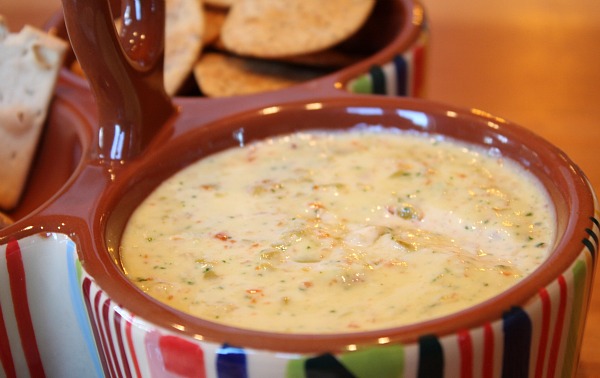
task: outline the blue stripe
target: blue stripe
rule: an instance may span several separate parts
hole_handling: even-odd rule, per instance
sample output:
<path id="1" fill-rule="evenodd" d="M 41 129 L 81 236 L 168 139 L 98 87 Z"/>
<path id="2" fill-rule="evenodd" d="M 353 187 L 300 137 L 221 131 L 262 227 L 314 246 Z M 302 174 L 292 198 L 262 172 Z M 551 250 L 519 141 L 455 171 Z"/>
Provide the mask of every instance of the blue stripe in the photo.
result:
<path id="1" fill-rule="evenodd" d="M 397 95 L 402 96 L 408 96 L 408 65 L 406 60 L 403 56 L 399 55 L 395 57 L 393 62 L 395 67 L 397 80 Z"/>
<path id="2" fill-rule="evenodd" d="M 386 95 L 386 83 L 385 74 L 380 66 L 372 66 L 369 72 L 371 76 L 372 80 L 372 86 L 373 94 L 377 94 Z"/>
<path id="3" fill-rule="evenodd" d="M 510 378 L 527 377 L 529 372 L 529 366 L 532 331 L 532 326 L 530 318 L 524 310 L 518 307 L 514 307 L 503 315 L 504 347 L 502 373 L 502 377 Z"/>
<path id="4" fill-rule="evenodd" d="M 217 374 L 219 378 L 248 378 L 247 367 L 247 357 L 245 352 L 243 349 L 230 346 L 226 344 L 217 351 L 217 360 L 216 362 Z"/>
<path id="5" fill-rule="evenodd" d="M 595 247 L 589 239 L 585 239 L 583 240 L 583 244 L 588 248 L 591 254 L 592 260 L 592 265 L 595 265 L 595 262 L 598 249 L 599 240 L 598 236 L 594 231 L 593 229 L 586 229 L 586 231 L 594 241 L 595 245 Z M 593 217 L 590 217 L 590 220 L 597 226 L 595 227 L 600 227 L 600 225 L 597 220 Z"/>
<path id="6" fill-rule="evenodd" d="M 444 377 L 444 358 L 442 346 L 437 337 L 433 335 L 420 337 L 419 344 L 419 355 L 418 372 L 417 376 L 420 378 L 429 378 Z"/>
<path id="7" fill-rule="evenodd" d="M 103 370 L 99 358 L 97 347 L 93 337 L 82 296 L 77 271 L 77 260 L 74 241 L 69 240 L 67 243 L 66 257 L 67 261 L 68 281 L 69 290 L 73 311 L 82 334 L 91 360 L 93 362 L 97 377 L 104 377 Z"/>

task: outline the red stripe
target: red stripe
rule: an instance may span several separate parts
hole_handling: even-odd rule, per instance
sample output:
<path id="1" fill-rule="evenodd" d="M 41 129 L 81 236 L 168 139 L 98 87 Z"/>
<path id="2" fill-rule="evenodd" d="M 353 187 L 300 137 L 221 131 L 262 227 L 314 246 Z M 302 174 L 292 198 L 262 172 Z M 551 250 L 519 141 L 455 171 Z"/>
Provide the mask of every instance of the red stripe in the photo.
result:
<path id="1" fill-rule="evenodd" d="M 113 360 L 114 356 L 111 352 L 112 352 L 108 338 L 108 324 L 102 317 L 102 308 L 104 308 L 105 303 L 100 304 L 102 296 L 102 292 L 98 291 L 95 295 L 94 302 L 94 309 L 100 336 L 101 336 L 101 340 L 102 348 L 104 352 L 104 357 L 110 372 L 110 377 L 117 377 L 116 370 L 115 361 Z"/>
<path id="2" fill-rule="evenodd" d="M 490 323 L 486 323 L 483 330 L 484 334 L 484 347 L 483 356 L 482 377 L 487 378 L 492 378 L 494 374 L 494 333 L 492 327 Z"/>
<path id="3" fill-rule="evenodd" d="M 16 377 L 16 372 L 12 355 L 10 348 L 8 335 L 5 324 L 2 311 L 2 307 L 0 305 L 0 363 L 3 368 L 7 378 L 12 378 Z"/>
<path id="4" fill-rule="evenodd" d="M 38 377 L 45 377 L 43 366 L 39 352 L 28 302 L 25 271 L 22 259 L 21 251 L 17 242 L 13 240 L 8 242 L 6 255 L 7 265 L 14 310 L 20 337 L 28 368 L 31 376 Z"/>
<path id="5" fill-rule="evenodd" d="M 132 332 L 133 314 L 130 319 L 126 321 L 126 332 L 128 345 L 131 352 L 131 356 L 135 370 L 137 376 L 140 377 L 142 376 L 141 371 L 135 350 L 133 340 Z"/>
<path id="6" fill-rule="evenodd" d="M 560 293 L 560 298 L 557 317 L 555 325 L 549 359 L 548 362 L 548 368 L 547 377 L 555 377 L 556 365 L 558 360 L 558 356 L 562 333 L 565 319 L 567 290 L 567 286 L 566 281 L 563 275 L 560 275 L 557 280 L 559 285 Z"/>
<path id="7" fill-rule="evenodd" d="M 469 332 L 464 330 L 458 332 L 458 342 L 460 351 L 461 365 L 461 378 L 469 378 L 473 377 L 473 370 L 472 366 L 473 360 L 473 347 L 471 338 Z"/>
<path id="8" fill-rule="evenodd" d="M 83 281 L 82 285 L 82 289 L 89 318 L 92 328 L 97 348 L 101 347 L 102 343 L 98 328 L 98 324 L 94 318 L 94 313 L 91 301 L 91 289 L 92 281 L 86 277 Z M 104 373 L 107 377 L 109 375 L 109 371 L 106 360 L 103 353 L 99 350 L 98 350 Z"/>
<path id="9" fill-rule="evenodd" d="M 542 325 L 537 357 L 536 366 L 535 377 L 539 378 L 543 377 L 543 372 L 545 359 L 546 349 L 548 342 L 550 326 L 551 305 L 551 301 L 547 291 L 544 287 L 539 293 L 542 305 Z"/>
<path id="10" fill-rule="evenodd" d="M 122 366 L 125 371 L 125 376 L 128 378 L 132 378 L 131 371 L 129 365 L 125 347 L 123 343 L 123 335 L 121 331 L 121 324 L 123 319 L 120 313 L 114 310 L 114 315 L 113 319 L 114 325 L 116 332 L 116 336 L 118 344 L 119 350 L 121 356 Z"/>

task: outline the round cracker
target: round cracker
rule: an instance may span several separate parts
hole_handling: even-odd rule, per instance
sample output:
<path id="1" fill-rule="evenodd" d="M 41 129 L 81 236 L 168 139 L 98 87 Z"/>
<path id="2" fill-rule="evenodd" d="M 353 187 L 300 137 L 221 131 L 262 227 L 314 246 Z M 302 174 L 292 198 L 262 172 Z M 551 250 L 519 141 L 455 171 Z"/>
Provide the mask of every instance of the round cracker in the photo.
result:
<path id="1" fill-rule="evenodd" d="M 202 47 L 202 37 L 204 29 L 204 9 L 200 0 L 166 0 L 165 50 L 165 57 L 164 78 L 165 90 L 170 95 L 174 95 L 191 73 L 201 51 Z"/>
<path id="2" fill-rule="evenodd" d="M 374 7 L 375 0 L 241 0 L 231 7 L 222 31 L 223 42 L 227 49 L 238 54 L 266 58 L 278 58 L 293 55 L 303 55 L 327 49 L 345 40 L 357 31 L 365 23 Z"/>
<path id="3" fill-rule="evenodd" d="M 206 52 L 199 60 L 194 69 L 194 76 L 203 94 L 209 97 L 224 97 L 251 94 L 281 89 L 324 75 L 323 71 L 311 69 L 305 69 L 288 65 L 283 63 L 244 58 L 216 52 Z"/>

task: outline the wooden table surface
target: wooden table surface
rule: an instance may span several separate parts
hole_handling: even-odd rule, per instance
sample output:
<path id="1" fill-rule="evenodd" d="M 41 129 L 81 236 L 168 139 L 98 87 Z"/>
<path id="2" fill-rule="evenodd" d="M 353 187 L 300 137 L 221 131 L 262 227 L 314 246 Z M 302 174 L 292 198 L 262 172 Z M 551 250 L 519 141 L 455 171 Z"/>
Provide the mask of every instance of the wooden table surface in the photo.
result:
<path id="1" fill-rule="evenodd" d="M 600 188 L 600 38 L 600 1 L 596 0 L 422 0 L 425 4 L 431 30 L 427 98 L 457 106 L 480 109 L 528 127 L 565 151 L 585 172 L 595 188 Z M 595 286 L 585 333 L 577 377 L 600 377 L 600 274 L 596 274 Z M 5 15 L 11 28 L 17 31 L 25 22 L 39 27 L 60 5 L 60 0 L 0 0 L 0 13 Z"/>

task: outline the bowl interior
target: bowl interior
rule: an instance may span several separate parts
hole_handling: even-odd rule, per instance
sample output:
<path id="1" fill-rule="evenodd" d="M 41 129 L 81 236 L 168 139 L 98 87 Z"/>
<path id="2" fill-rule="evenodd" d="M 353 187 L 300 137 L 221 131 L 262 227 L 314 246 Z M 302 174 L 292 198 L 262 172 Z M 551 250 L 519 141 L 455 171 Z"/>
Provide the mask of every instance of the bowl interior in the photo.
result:
<path id="1" fill-rule="evenodd" d="M 105 192 L 98 208 L 93 233 L 96 237 L 95 246 L 84 251 L 84 264 L 101 287 L 119 303 L 126 303 L 129 310 L 157 324 L 168 328 L 175 324 L 183 325 L 186 333 L 245 346 L 292 351 L 334 349 L 361 342 L 369 342 L 383 336 L 407 342 L 427 333 L 443 334 L 452 330 L 476 325 L 499 316 L 512 306 L 522 304 L 566 269 L 581 251 L 579 235 L 574 235 L 575 230 L 583 230 L 582 222 L 587 221 L 585 214 L 593 214 L 593 199 L 585 180 L 566 156 L 557 149 L 529 131 L 498 118 L 472 111 L 463 111 L 419 100 L 354 96 L 349 98 L 339 98 L 291 103 L 230 116 L 216 122 L 198 127 L 191 117 L 176 123 L 174 137 L 123 168 L 114 182 Z M 374 125 L 439 134 L 489 148 L 497 148 L 505 156 L 513 159 L 539 178 L 548 191 L 555 206 L 557 217 L 557 238 L 553 253 L 544 264 L 529 276 L 511 289 L 481 304 L 455 314 L 425 322 L 393 329 L 348 335 L 281 335 L 235 329 L 201 320 L 179 312 L 148 297 L 127 280 L 120 268 L 119 245 L 122 231 L 131 213 L 151 191 L 165 179 L 183 167 L 212 153 L 240 144 L 240 137 L 246 143 L 273 135 L 311 129 L 348 129 L 360 125 Z"/>
<path id="2" fill-rule="evenodd" d="M 27 183 L 18 206 L 7 214 L 16 222 L 33 213 L 45 203 L 58 194 L 75 174 L 76 170 L 83 164 L 85 151 L 89 143 L 91 132 L 90 122 L 87 117 L 81 114 L 75 106 L 59 93 L 55 98 L 50 108 L 29 174 Z M 62 91 L 59 84 L 58 92 Z"/>

